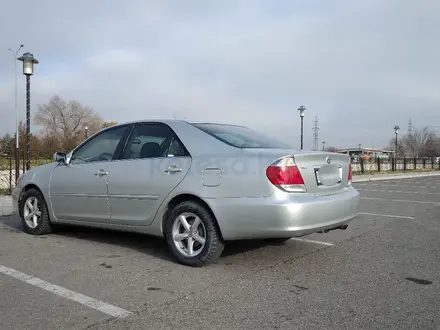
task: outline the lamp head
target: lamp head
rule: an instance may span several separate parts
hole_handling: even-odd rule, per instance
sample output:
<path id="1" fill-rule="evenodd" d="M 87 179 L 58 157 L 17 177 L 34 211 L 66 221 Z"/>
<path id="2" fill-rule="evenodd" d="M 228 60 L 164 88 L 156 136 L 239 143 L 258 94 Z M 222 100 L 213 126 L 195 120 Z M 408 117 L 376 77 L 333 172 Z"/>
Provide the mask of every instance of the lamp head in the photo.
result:
<path id="1" fill-rule="evenodd" d="M 34 58 L 33 54 L 32 54 L 28 52 L 26 53 L 25 53 L 20 57 L 16 59 L 23 62 L 23 74 L 26 75 L 33 75 L 34 65 L 39 63 L 39 61 Z"/>
<path id="2" fill-rule="evenodd" d="M 306 109 L 304 106 L 301 106 L 297 109 L 300 113 L 300 117 L 304 117 L 304 113 Z"/>

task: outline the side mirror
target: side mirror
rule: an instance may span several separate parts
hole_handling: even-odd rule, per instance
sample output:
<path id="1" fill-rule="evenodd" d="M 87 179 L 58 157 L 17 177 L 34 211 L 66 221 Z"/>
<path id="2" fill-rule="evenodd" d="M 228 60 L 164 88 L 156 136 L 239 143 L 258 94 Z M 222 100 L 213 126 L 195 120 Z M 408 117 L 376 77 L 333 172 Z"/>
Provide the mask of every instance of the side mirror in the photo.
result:
<path id="1" fill-rule="evenodd" d="M 54 153 L 53 157 L 53 161 L 55 162 L 62 163 L 66 163 L 67 159 L 66 153 L 61 152 L 58 152 Z"/>

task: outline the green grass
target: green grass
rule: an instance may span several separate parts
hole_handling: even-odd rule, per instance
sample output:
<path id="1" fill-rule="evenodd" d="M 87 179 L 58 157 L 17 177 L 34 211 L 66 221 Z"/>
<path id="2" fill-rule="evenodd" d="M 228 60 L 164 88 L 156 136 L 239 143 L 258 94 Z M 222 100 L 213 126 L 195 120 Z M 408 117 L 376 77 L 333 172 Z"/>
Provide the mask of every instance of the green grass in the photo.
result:
<path id="1" fill-rule="evenodd" d="M 0 188 L 0 196 L 3 195 L 10 195 L 10 193 L 9 188 Z"/>
<path id="2" fill-rule="evenodd" d="M 9 158 L 5 157 L 0 157 L 0 170 L 9 170 L 9 169 L 12 163 L 12 168 L 14 171 L 15 167 L 15 159 L 12 159 L 12 160 L 11 164 Z M 52 160 L 42 158 L 40 159 L 31 159 L 31 167 L 35 167 L 52 162 Z M 23 164 L 23 159 L 20 159 L 20 168 L 22 168 L 24 163 Z"/>

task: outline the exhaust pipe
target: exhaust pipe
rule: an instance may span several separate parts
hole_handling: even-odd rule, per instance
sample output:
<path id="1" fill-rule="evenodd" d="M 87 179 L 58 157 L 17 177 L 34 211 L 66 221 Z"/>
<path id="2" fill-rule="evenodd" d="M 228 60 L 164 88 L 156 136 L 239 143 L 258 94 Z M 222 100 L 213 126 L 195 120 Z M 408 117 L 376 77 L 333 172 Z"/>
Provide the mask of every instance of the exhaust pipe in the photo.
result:
<path id="1" fill-rule="evenodd" d="M 348 226 L 349 225 L 345 224 L 334 228 L 327 229 L 322 231 L 319 232 L 321 233 L 327 233 L 334 230 L 346 230 Z"/>

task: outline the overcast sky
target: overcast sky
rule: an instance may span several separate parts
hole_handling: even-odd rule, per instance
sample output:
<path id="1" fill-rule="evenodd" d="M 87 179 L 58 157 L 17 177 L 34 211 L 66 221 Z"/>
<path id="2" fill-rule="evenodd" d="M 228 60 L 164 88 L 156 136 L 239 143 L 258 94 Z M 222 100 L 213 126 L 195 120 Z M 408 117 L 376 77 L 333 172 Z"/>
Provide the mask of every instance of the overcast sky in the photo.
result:
<path id="1" fill-rule="evenodd" d="M 330 145 L 341 147 L 357 146 L 384 147 L 393 135 L 393 126 L 400 125 L 405 134 L 410 116 L 415 126 L 440 126 L 440 70 L 439 21 L 440 0 L 283 0 L 226 0 L 218 1 L 196 0 L 130 0 L 22 1 L 4 0 L 2 4 L 0 26 L 0 136 L 15 129 L 14 99 L 14 56 L 7 48 L 16 49 L 21 44 L 40 61 L 32 78 L 32 110 L 56 93 L 68 100 L 73 99 L 92 107 L 106 119 L 119 122 L 138 119 L 171 117 L 244 124 L 300 146 L 300 121 L 297 109 L 301 104 L 307 107 L 305 122 L 305 148 L 312 148 L 314 118 L 318 115 L 320 144 L 324 140 Z M 20 119 L 25 117 L 24 78 L 19 62 L 19 103 Z"/>

